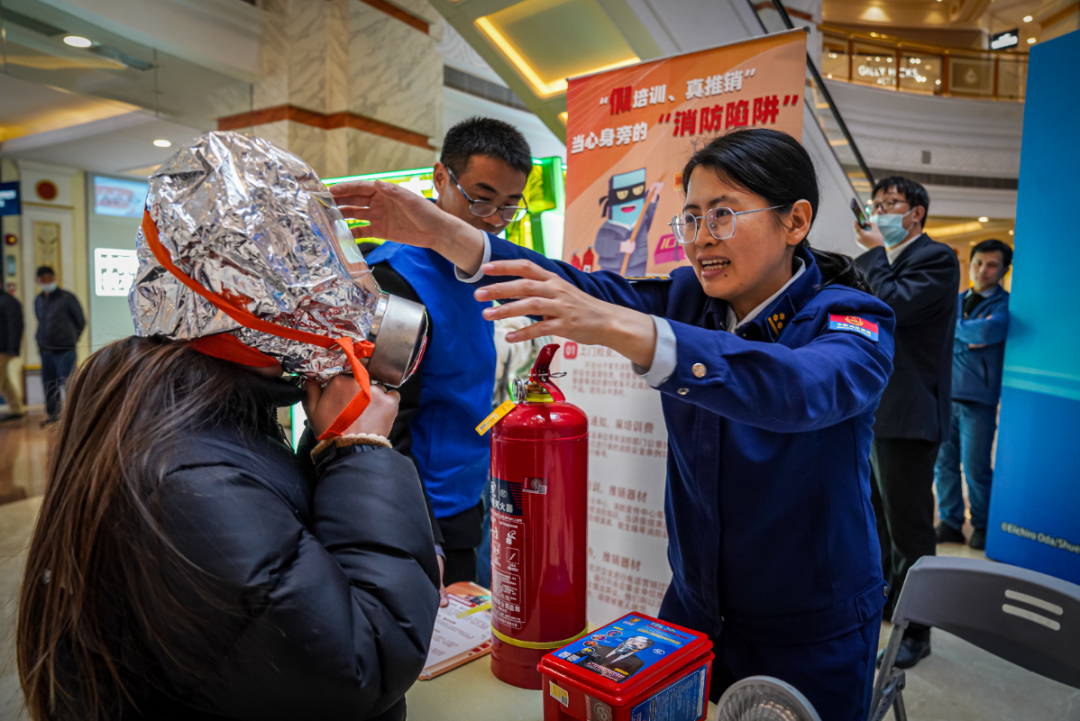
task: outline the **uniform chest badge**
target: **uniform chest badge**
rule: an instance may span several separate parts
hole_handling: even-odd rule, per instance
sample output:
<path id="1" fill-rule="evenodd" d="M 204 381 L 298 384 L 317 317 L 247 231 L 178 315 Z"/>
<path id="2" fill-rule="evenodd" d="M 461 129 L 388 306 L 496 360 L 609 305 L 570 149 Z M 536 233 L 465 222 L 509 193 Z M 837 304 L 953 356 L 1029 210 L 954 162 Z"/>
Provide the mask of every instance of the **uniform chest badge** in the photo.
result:
<path id="1" fill-rule="evenodd" d="M 878 342 L 878 324 L 866 320 L 860 317 L 854 316 L 847 316 L 830 314 L 829 317 L 828 329 L 830 330 L 854 333 L 862 336 L 873 342 Z"/>

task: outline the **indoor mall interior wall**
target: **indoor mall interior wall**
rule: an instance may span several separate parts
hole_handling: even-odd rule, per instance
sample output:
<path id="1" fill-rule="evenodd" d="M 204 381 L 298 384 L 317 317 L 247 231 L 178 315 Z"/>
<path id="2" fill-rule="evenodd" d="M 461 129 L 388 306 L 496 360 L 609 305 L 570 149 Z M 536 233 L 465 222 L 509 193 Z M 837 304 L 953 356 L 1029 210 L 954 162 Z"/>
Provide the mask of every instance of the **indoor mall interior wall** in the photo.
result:
<path id="1" fill-rule="evenodd" d="M 884 168 L 915 172 L 1001 178 L 1018 178 L 1020 169 L 1020 141 L 1024 120 L 1024 102 L 935 97 L 868 87 L 840 81 L 825 80 L 826 85 L 868 165 L 873 168 Z M 1015 217 L 1016 191 L 1012 190 L 935 186 L 931 201 L 931 213 L 944 216 L 1008 218 Z M 930 151 L 930 163 L 923 163 L 923 151 Z"/>

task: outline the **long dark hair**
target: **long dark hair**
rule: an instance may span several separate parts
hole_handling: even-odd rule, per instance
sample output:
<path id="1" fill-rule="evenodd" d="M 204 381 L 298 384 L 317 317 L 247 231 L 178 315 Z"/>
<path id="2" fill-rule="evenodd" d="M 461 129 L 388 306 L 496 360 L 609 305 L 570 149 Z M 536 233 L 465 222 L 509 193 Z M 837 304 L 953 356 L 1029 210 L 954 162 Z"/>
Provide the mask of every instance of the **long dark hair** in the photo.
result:
<path id="1" fill-rule="evenodd" d="M 258 432 L 269 429 L 267 406 L 243 379 L 247 374 L 222 361 L 209 358 L 180 343 L 133 337 L 112 343 L 93 354 L 71 379 L 48 471 L 48 484 L 32 539 L 20 596 L 17 630 L 17 664 L 30 716 L 36 721 L 66 719 L 102 720 L 121 716 L 175 674 L 197 680 L 210 671 L 216 632 L 192 606 L 216 607 L 215 580 L 184 557 L 162 528 L 155 492 L 163 481 L 171 448 L 193 430 L 240 424 Z"/>
<path id="2" fill-rule="evenodd" d="M 819 204 L 819 189 L 813 162 L 801 144 L 788 134 L 768 128 L 747 128 L 732 131 L 714 139 L 694 153 L 683 170 L 682 179 L 684 194 L 688 189 L 692 172 L 698 165 L 712 169 L 726 182 L 763 197 L 769 206 L 782 206 L 771 212 L 777 220 L 799 200 L 809 201 L 812 211 L 811 226 L 817 217 Z M 842 254 L 811 248 L 805 237 L 796 248 L 804 248 L 813 255 L 823 278 L 822 285 L 839 284 L 869 292 L 869 287 L 861 271 L 857 269 L 852 258 Z"/>

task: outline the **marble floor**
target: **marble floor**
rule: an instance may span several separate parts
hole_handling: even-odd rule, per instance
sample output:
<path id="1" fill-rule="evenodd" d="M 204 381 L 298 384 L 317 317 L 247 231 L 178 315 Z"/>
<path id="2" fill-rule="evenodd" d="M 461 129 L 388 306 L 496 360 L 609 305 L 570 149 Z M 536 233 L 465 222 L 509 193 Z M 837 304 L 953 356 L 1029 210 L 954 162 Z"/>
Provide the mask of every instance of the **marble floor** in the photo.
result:
<path id="1" fill-rule="evenodd" d="M 932 641 L 933 654 L 907 673 L 906 703 L 911 721 L 1080 721 L 1080 691 L 1048 680 L 1025 671 L 942 631 L 934 631 Z M 48 443 L 48 432 L 39 428 L 40 416 L 32 415 L 21 421 L 0 423 L 0 721 L 21 721 L 29 719 L 23 707 L 14 660 L 13 636 L 18 590 L 27 545 L 40 505 L 40 496 L 43 491 Z M 444 721 L 449 680 L 456 686 L 481 672 L 464 668 L 430 682 L 420 682 L 409 692 L 410 718 L 420 721 Z M 542 718 L 540 695 L 520 691 L 512 716 L 523 721 Z M 986 556 L 965 546 L 945 544 L 938 546 L 938 554 L 982 558 Z M 892 626 L 883 623 L 880 645 L 886 644 Z M 487 662 L 478 660 L 469 666 L 480 666 Z"/>

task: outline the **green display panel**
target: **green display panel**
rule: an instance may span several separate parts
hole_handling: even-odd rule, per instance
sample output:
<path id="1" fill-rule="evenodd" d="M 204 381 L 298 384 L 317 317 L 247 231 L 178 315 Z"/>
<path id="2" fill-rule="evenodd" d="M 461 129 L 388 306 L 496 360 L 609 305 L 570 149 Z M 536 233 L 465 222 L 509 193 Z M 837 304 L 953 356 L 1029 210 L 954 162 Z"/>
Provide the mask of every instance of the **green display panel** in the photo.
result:
<path id="1" fill-rule="evenodd" d="M 510 241 L 537 251 L 551 258 L 562 259 L 563 221 L 565 206 L 565 165 L 560 157 L 533 159 L 533 168 L 526 183 L 525 198 L 530 211 L 525 217 L 507 226 L 502 234 Z M 327 186 L 346 181 L 362 180 L 366 181 L 377 180 L 401 185 L 426 198 L 436 197 L 433 181 L 433 167 L 426 167 L 343 177 L 322 179 Z M 362 221 L 349 221 L 352 227 L 366 224 Z M 364 242 L 381 242 L 367 238 Z"/>

